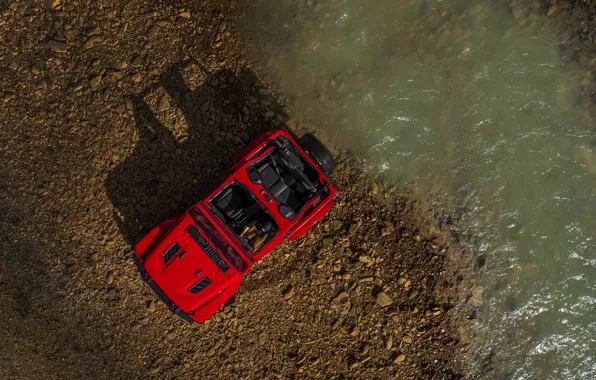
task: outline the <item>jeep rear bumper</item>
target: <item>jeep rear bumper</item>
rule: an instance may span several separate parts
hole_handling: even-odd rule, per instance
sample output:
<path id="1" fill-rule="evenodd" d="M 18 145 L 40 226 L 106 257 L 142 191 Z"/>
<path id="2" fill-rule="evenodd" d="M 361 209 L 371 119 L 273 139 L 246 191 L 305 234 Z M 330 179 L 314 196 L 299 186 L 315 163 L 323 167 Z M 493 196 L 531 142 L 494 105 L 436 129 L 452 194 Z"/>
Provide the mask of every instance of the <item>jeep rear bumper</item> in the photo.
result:
<path id="1" fill-rule="evenodd" d="M 160 300 L 166 304 L 169 310 L 173 313 L 177 315 L 189 323 L 193 323 L 194 321 L 190 316 L 181 309 L 172 301 L 169 298 L 159 287 L 151 277 L 146 270 L 137 255 L 133 252 L 133 258 L 138 270 L 140 273 L 142 278 L 152 289 L 156 293 Z"/>

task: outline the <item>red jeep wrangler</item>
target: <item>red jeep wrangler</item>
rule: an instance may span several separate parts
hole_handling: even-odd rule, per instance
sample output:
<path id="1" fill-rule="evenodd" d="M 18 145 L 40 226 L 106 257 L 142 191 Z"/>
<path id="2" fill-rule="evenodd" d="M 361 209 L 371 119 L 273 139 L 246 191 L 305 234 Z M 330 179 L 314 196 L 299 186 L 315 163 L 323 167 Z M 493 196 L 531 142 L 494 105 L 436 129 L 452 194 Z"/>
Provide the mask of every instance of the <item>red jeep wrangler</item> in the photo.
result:
<path id="1" fill-rule="evenodd" d="M 195 204 L 186 212 L 166 220 L 150 231 L 134 248 L 134 260 L 143 278 L 172 312 L 189 322 L 204 322 L 231 300 L 240 285 L 243 276 L 252 266 L 285 240 L 298 238 L 329 212 L 338 192 L 330 175 L 335 167 L 335 161 L 327 149 L 310 133 L 298 140 L 286 129 L 262 135 L 242 151 L 235 159 L 228 178 L 205 199 Z"/>

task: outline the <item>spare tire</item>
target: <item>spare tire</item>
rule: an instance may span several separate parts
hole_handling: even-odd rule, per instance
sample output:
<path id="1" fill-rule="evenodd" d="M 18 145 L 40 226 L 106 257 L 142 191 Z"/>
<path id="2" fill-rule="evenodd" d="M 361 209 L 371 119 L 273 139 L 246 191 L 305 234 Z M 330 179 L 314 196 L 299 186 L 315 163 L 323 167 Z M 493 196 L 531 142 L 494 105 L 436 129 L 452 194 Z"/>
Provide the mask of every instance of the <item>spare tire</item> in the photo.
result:
<path id="1" fill-rule="evenodd" d="M 309 133 L 304 135 L 300 140 L 300 143 L 303 148 L 319 165 L 323 171 L 328 175 L 332 173 L 336 166 L 336 162 L 329 150 L 314 135 Z"/>

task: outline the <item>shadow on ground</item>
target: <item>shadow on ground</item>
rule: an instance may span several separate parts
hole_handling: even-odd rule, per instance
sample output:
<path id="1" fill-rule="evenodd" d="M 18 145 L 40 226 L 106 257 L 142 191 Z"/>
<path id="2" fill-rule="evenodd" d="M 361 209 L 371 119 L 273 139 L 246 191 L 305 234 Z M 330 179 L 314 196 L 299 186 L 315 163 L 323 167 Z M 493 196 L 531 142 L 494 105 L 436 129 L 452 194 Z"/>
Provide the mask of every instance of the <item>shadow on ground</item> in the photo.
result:
<path id="1" fill-rule="evenodd" d="M 277 128 L 271 113 L 286 115 L 282 109 L 262 87 L 254 74 L 246 69 L 238 75 L 228 70 L 222 70 L 204 76 L 203 84 L 193 91 L 187 85 L 183 76 L 189 65 L 179 64 L 162 76 L 160 82 L 132 100 L 138 140 L 132 154 L 109 173 L 106 183 L 106 192 L 114 208 L 114 217 L 123 237 L 133 246 L 143 235 L 164 219 L 184 210 L 208 194 L 226 175 L 226 171 L 235 156 L 251 140 L 263 132 Z M 164 124 L 165 118 L 176 112 L 176 107 L 180 110 L 189 130 L 178 137 Z M 165 94 L 172 104 L 169 110 L 156 114 L 145 100 L 149 97 L 161 99 Z"/>

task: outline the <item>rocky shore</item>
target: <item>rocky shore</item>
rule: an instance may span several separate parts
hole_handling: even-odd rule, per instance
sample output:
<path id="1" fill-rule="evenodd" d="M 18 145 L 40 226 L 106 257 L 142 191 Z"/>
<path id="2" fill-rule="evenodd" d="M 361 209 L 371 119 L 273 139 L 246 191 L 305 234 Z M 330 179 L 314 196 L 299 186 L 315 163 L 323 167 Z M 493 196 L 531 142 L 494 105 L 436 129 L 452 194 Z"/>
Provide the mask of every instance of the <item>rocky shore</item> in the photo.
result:
<path id="1" fill-rule="evenodd" d="M 189 325 L 172 315 L 139 277 L 131 257 L 131 245 L 163 218 L 187 208 L 219 182 L 233 157 L 250 139 L 291 119 L 268 87 L 257 78 L 259 70 L 249 59 L 250 41 L 243 31 L 243 1 L 131 1 L 93 0 L 0 1 L 0 164 L 0 228 L 0 340 L 0 377 L 8 379 L 117 378 L 412 378 L 458 378 L 466 375 L 465 351 L 470 339 L 466 328 L 481 306 L 482 290 L 474 281 L 485 262 L 473 254 L 456 220 L 433 209 L 408 189 L 396 187 L 369 173 L 356 156 L 324 136 L 340 162 L 335 176 L 342 192 L 336 207 L 322 223 L 298 241 L 285 244 L 254 269 L 242 285 L 234 305 L 224 309 L 205 325 Z M 291 125 L 300 134 L 311 126 Z"/>

